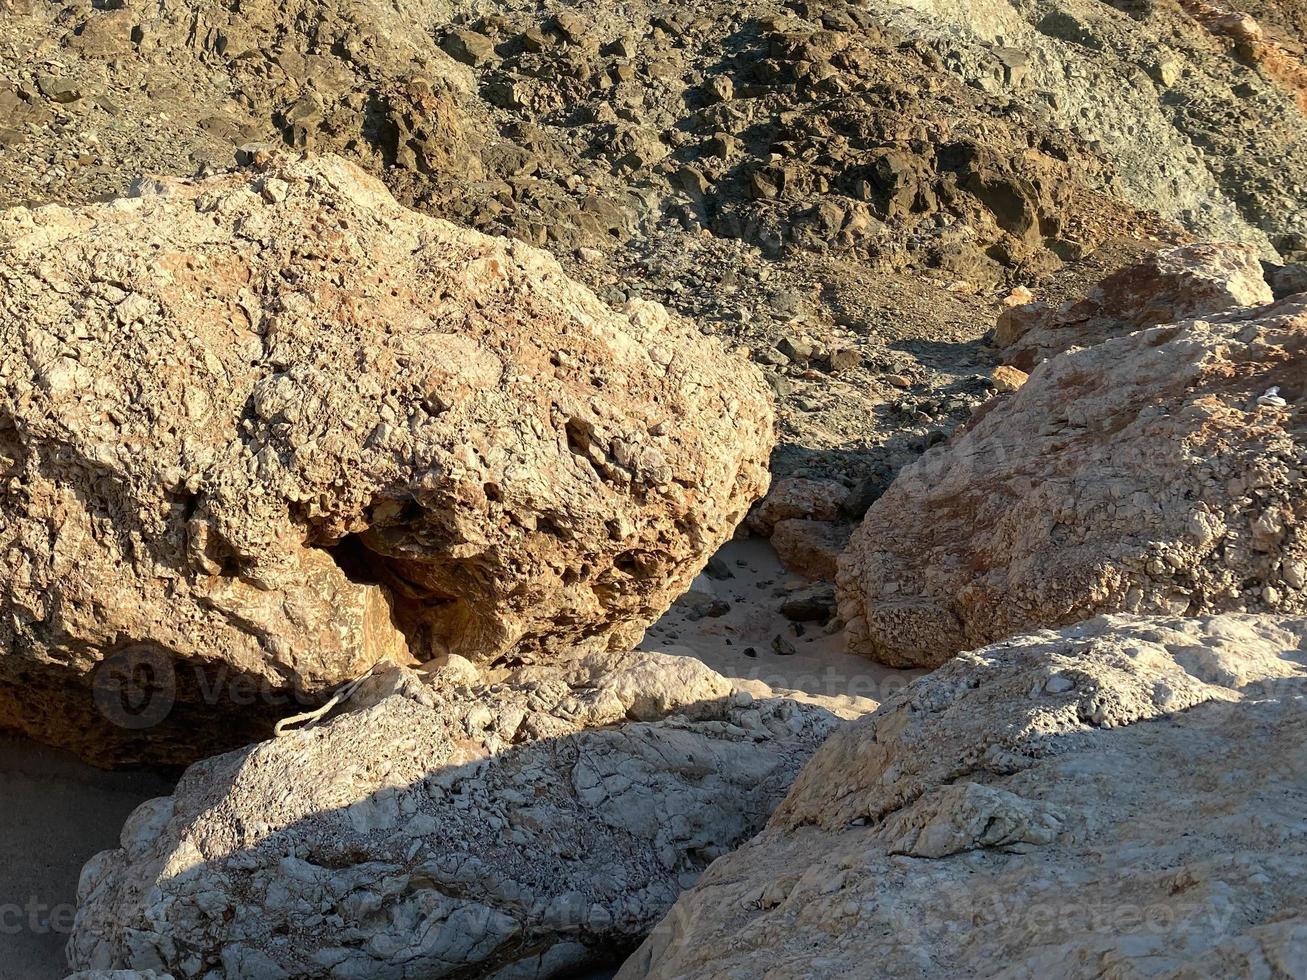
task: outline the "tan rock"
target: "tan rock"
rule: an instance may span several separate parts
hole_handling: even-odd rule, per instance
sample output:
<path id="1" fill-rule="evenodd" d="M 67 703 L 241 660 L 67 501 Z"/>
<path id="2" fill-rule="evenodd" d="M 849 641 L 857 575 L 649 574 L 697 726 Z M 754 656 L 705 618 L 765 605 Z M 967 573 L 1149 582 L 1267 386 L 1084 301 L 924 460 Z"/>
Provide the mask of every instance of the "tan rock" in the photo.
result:
<path id="1" fill-rule="evenodd" d="M 97 854 L 84 869 L 69 957 L 74 968 L 156 968 L 182 976 L 400 977 L 563 976 L 606 961 L 614 951 L 638 941 L 710 862 L 759 831 L 802 765 L 840 722 L 828 711 L 772 696 L 754 699 L 694 659 L 608 652 L 564 665 L 519 669 L 470 686 L 395 669 L 357 697 L 353 709 L 317 727 L 197 764 L 182 779 L 174 795 L 144 804 L 124 825 L 121 849 Z"/>
<path id="2" fill-rule="evenodd" d="M 1222 7 L 1199 0 L 1181 0 L 1181 7 L 1216 35 L 1228 37 L 1232 40 L 1241 59 L 1255 66 L 1293 97 L 1302 112 L 1307 113 L 1307 64 L 1304 64 L 1301 45 L 1287 46 L 1267 36 L 1260 23 L 1248 13 L 1228 11 Z"/>
<path id="3" fill-rule="evenodd" d="M 996 367 L 990 372 L 989 376 L 995 387 L 1001 393 L 1016 391 L 1028 380 L 1029 376 L 1026 372 L 1012 366 L 1004 364 Z"/>
<path id="4" fill-rule="evenodd" d="M 1018 392 L 993 404 L 952 441 L 907 467 L 871 509 L 842 558 L 836 585 L 851 648 L 894 666 L 937 666 L 959 651 L 1028 630 L 1066 625 L 1102 612 L 1201 614 L 1225 611 L 1307 612 L 1307 593 L 1289 584 L 1307 553 L 1307 499 L 1301 491 L 1307 466 L 1307 299 L 1300 297 L 1266 308 L 1142 331 L 1045 361 Z"/>
<path id="5" fill-rule="evenodd" d="M 4 480 L 0 504 L 7 573 L 0 589 L 0 722 L 98 759 L 193 759 L 198 751 L 247 741 L 294 696 L 311 701 L 381 658 L 424 661 L 452 652 L 479 662 L 545 660 L 587 649 L 627 649 L 685 587 L 766 487 L 773 416 L 759 375 L 657 305 L 636 302 L 619 315 L 565 276 L 553 258 L 519 243 L 488 238 L 406 210 L 356 167 L 331 157 L 201 181 L 144 181 L 139 197 L 76 209 L 17 209 L 0 215 L 0 367 Z M 122 674 L 139 677 L 142 659 L 155 679 L 144 697 L 163 720 L 121 703 Z"/>
<path id="6" fill-rule="evenodd" d="M 1003 298 L 1002 305 L 1007 308 L 1013 308 L 1028 305 L 1034 302 L 1035 298 L 1034 294 L 1028 287 L 1022 286 L 1018 286 L 1011 291 L 1008 295 Z"/>
<path id="7" fill-rule="evenodd" d="M 791 571 L 809 578 L 833 582 L 837 574 L 839 557 L 848 544 L 852 529 L 851 525 L 791 518 L 780 521 L 775 525 L 770 541 L 782 563 Z"/>
<path id="8" fill-rule="evenodd" d="M 1264 278 L 1257 250 L 1245 245 L 1210 243 L 1164 249 L 1100 282 L 1084 300 L 1054 308 L 1044 304 L 1015 305 L 1002 312 L 994 338 L 1006 361 L 1027 371 L 1042 360 L 1075 346 L 1087 346 L 1146 327 L 1272 302 L 1274 296 Z"/>
<path id="9" fill-rule="evenodd" d="M 749 516 L 748 527 L 762 537 L 770 537 L 777 522 L 790 519 L 829 521 L 838 517 L 841 503 L 848 497 L 848 490 L 841 484 L 828 480 L 789 477 L 777 481 Z"/>
<path id="10" fill-rule="evenodd" d="M 835 733 L 812 759 L 763 833 L 711 867 L 621 969 L 618 980 L 846 977 L 1126 977 L 1295 976 L 1307 941 L 1307 849 L 1300 828 L 1302 791 L 1307 782 L 1306 619 L 1230 615 L 1200 619 L 1104 617 L 1055 633 L 1039 633 L 963 656 L 909 685 L 872 714 Z"/>

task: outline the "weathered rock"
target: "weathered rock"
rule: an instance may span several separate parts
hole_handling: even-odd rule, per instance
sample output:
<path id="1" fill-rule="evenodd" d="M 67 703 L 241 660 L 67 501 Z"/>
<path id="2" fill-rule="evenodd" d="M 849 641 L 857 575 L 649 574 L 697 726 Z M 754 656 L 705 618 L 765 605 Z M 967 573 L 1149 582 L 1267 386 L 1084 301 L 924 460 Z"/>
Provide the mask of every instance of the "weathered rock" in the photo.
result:
<path id="1" fill-rule="evenodd" d="M 1283 266 L 1264 262 L 1263 267 L 1268 285 L 1270 286 L 1275 299 L 1283 299 L 1299 293 L 1307 293 L 1307 265 L 1296 263 Z"/>
<path id="2" fill-rule="evenodd" d="M 1009 308 L 1000 315 L 994 339 L 1007 361 L 1027 371 L 1042 360 L 1075 346 L 1087 346 L 1143 328 L 1240 308 L 1268 304 L 1274 299 L 1256 250 L 1246 245 L 1207 243 L 1161 250 L 1107 278 L 1092 290 L 1084 300 L 1054 308 L 1035 303 Z"/>
<path id="3" fill-rule="evenodd" d="M 494 45 L 490 38 L 478 32 L 464 29 L 457 29 L 450 32 L 441 42 L 441 48 L 455 60 L 473 67 L 479 67 L 492 61 L 494 57 Z"/>
<path id="4" fill-rule="evenodd" d="M 1035 628 L 1065 625 L 1104 612 L 1199 614 L 1228 611 L 1307 612 L 1307 592 L 1293 584 L 1307 561 L 1307 500 L 1301 491 L 1307 466 L 1307 301 L 1300 297 L 1269 307 L 1145 330 L 1045 361 L 1018 392 L 992 402 L 965 431 L 908 467 L 870 511 L 841 559 L 838 579 L 841 616 L 849 623 L 849 647 L 892 665 L 937 665 L 962 650 Z"/>
<path id="5" fill-rule="evenodd" d="M 561 667 L 529 668 L 472 678 L 468 662 L 443 666 L 427 679 L 397 667 L 360 690 L 356 707 L 319 727 L 196 764 L 182 779 L 174 796 L 145 803 L 124 826 L 121 849 L 97 855 L 84 870 L 69 957 L 75 968 L 146 967 L 169 969 L 179 977 L 221 976 L 370 977 L 556 976 L 629 950 L 709 863 L 758 831 L 806 759 L 839 722 L 826 710 L 781 698 L 753 699 L 696 660 L 653 654 L 606 654 Z"/>
<path id="6" fill-rule="evenodd" d="M 836 604 L 833 590 L 824 586 L 811 586 L 785 600 L 781 605 L 779 611 L 788 619 L 795 622 L 814 622 L 825 623 L 833 617 L 836 611 Z"/>
<path id="7" fill-rule="evenodd" d="M 861 367 L 863 362 L 862 355 L 855 349 L 845 348 L 833 350 L 827 355 L 827 362 L 832 372 L 846 372 Z"/>
<path id="8" fill-rule="evenodd" d="M 56 103 L 70 103 L 82 98 L 83 94 L 78 83 L 70 79 L 47 75 L 37 77 L 37 86 L 42 95 Z"/>
<path id="9" fill-rule="evenodd" d="M 0 590 L 0 722 L 98 759 L 149 757 L 189 761 L 205 750 L 248 742 L 275 709 L 257 695 L 230 723 L 232 687 L 311 699 L 382 658 L 424 661 L 445 653 L 534 661 L 585 649 L 627 649 L 690 581 L 765 488 L 772 415 L 758 375 L 658 305 L 636 302 L 619 315 L 569 279 L 546 254 L 409 212 L 354 166 L 330 157 L 201 181 L 143 181 L 139 197 L 80 209 L 17 209 L 0 216 L 0 358 L 6 578 Z M 142 715 L 121 706 L 110 664 L 132 674 L 142 658 L 164 678 L 149 708 L 168 715 L 142 731 L 110 725 L 91 703 L 94 682 L 110 720 L 136 727 Z"/>
<path id="10" fill-rule="evenodd" d="M 989 373 L 989 379 L 992 383 L 995 390 L 999 392 L 1011 392 L 1019 389 L 1028 379 L 1027 373 L 1010 365 L 1000 364 Z"/>
<path id="11" fill-rule="evenodd" d="M 965 655 L 894 695 L 874 713 L 836 733 L 813 758 L 761 835 L 710 868 L 620 971 L 619 978 L 770 978 L 888 976 L 1136 977 L 1295 976 L 1301 973 L 1307 933 L 1307 851 L 1300 802 L 1307 786 L 1306 619 L 1230 615 L 1203 619 L 1100 618 L 1057 633 L 1041 633 Z"/>
<path id="12" fill-rule="evenodd" d="M 849 543 L 853 525 L 801 519 L 785 519 L 775 524 L 770 541 L 785 568 L 809 578 L 833 582 L 837 576 L 839 557 Z"/>
<path id="13" fill-rule="evenodd" d="M 909 0 L 886 11 L 885 19 L 940 55 L 943 66 L 981 88 L 1023 103 L 1040 100 L 1054 121 L 1093 142 L 1101 156 L 1113 162 L 1118 180 L 1115 192 L 1182 224 L 1201 238 L 1248 242 L 1271 258 L 1269 244 L 1278 250 L 1304 225 L 1303 194 L 1292 189 L 1304 173 L 1302 88 L 1285 84 L 1293 70 L 1279 54 L 1246 44 L 1247 24 L 1230 29 L 1229 20 L 1244 21 L 1244 15 L 1217 16 L 1218 23 L 1203 24 L 1202 0 L 1160 3 L 1153 0 L 1115 0 L 1109 3 L 1063 0 L 1017 6 L 1007 0 Z M 1019 79 L 1009 73 L 1001 49 L 1017 47 L 1027 56 Z M 1178 77 L 1156 67 L 1174 53 L 1184 66 Z M 1173 84 L 1162 89 L 1153 79 L 1160 75 Z"/>
<path id="14" fill-rule="evenodd" d="M 789 519 L 803 519 L 825 521 L 836 519 L 840 512 L 840 505 L 848 495 L 848 490 L 840 484 L 830 480 L 798 478 L 786 478 L 776 482 L 763 500 L 757 505 L 749 516 L 748 524 L 751 530 L 763 537 L 770 537 L 777 523 Z"/>

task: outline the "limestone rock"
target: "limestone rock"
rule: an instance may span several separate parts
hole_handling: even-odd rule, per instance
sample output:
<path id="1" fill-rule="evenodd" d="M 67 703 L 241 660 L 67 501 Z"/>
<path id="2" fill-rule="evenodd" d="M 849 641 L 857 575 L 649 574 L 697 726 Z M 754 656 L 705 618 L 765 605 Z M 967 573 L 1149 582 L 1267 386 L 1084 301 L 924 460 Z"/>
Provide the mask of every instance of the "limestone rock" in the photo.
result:
<path id="1" fill-rule="evenodd" d="M 0 459 L 5 477 L 0 504 L 6 574 L 0 593 L 0 722 L 98 759 L 188 760 L 262 736 L 289 696 L 312 701 L 380 659 L 423 661 L 453 652 L 475 660 L 544 660 L 586 649 L 627 649 L 690 581 L 765 489 L 773 415 L 758 374 L 656 304 L 635 301 L 618 314 L 564 275 L 554 259 L 520 243 L 489 238 L 401 208 L 377 181 L 344 161 L 328 157 L 202 180 L 143 180 L 137 197 L 76 209 L 15 209 L 0 216 Z M 156 682 L 145 691 L 149 718 L 119 700 L 144 660 Z"/>
<path id="2" fill-rule="evenodd" d="M 812 579 L 833 582 L 837 576 L 839 557 L 849 542 L 852 525 L 792 518 L 780 521 L 775 526 L 770 541 L 781 561 L 787 569 Z"/>
<path id="3" fill-rule="evenodd" d="M 320 726 L 193 765 L 172 796 L 144 804 L 124 826 L 121 849 L 93 857 L 83 872 L 69 958 L 75 968 L 165 968 L 180 978 L 207 976 L 383 977 L 558 976 L 604 960 L 639 941 L 706 865 L 758 831 L 805 761 L 840 721 L 827 710 L 780 698 L 754 699 L 697 661 L 660 654 L 606 654 L 560 665 L 491 672 L 469 682 L 465 666 L 414 682 L 414 672 L 395 667 L 349 711 Z"/>
<path id="4" fill-rule="evenodd" d="M 1087 346 L 1140 329 L 1234 309 L 1268 304 L 1274 299 L 1256 250 L 1243 244 L 1205 243 L 1161 250 L 1103 280 L 1084 300 L 1055 307 L 1034 303 L 1012 307 L 1001 313 L 994 338 L 1009 363 L 1026 370 L 1047 358 L 1075 346 Z"/>
<path id="5" fill-rule="evenodd" d="M 799 478 L 791 477 L 777 481 L 749 517 L 749 528 L 761 536 L 770 537 L 777 523 L 789 519 L 828 521 L 836 519 L 840 513 L 840 506 L 848 495 L 848 490 L 840 484 L 830 480 Z"/>
<path id="6" fill-rule="evenodd" d="M 1021 370 L 1010 365 L 1000 364 L 989 373 L 989 379 L 997 392 L 1009 392 L 1017 390 L 1028 380 L 1028 374 Z"/>
<path id="7" fill-rule="evenodd" d="M 1307 298 L 1299 297 L 1268 307 L 1145 330 L 1043 362 L 1019 391 L 992 401 L 962 433 L 905 469 L 870 511 L 841 559 L 838 580 L 841 616 L 848 622 L 850 647 L 891 665 L 936 666 L 959 651 L 1024 631 L 1073 623 L 1102 612 L 1198 614 L 1228 611 L 1307 612 L 1307 593 L 1298 585 L 1307 556 L 1307 500 L 1302 493 L 1307 451 Z"/>
<path id="8" fill-rule="evenodd" d="M 1039 633 L 963 656 L 905 688 L 868 716 L 836 733 L 813 758 L 762 834 L 709 869 L 619 972 L 619 980 L 895 976 L 1128 977 L 1293 976 L 1301 974 L 1307 929 L 1307 851 L 1300 804 L 1307 782 L 1306 619 L 1227 615 L 1197 619 L 1102 617 L 1062 631 Z"/>

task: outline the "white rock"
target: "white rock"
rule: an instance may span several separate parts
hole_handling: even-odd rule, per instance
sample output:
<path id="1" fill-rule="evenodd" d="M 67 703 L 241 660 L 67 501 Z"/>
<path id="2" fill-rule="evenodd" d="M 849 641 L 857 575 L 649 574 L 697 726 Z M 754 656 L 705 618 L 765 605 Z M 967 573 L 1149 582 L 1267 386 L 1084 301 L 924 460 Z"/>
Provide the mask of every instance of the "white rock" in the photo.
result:
<path id="1" fill-rule="evenodd" d="M 762 834 L 709 869 L 619 972 L 619 980 L 847 977 L 1128 977 L 1299 976 L 1307 942 L 1307 836 L 1301 803 L 1307 784 L 1307 664 L 1307 619 L 1231 615 L 1193 619 L 1102 617 L 1063 631 L 1038 633 L 962 656 L 909 686 L 868 716 L 833 735 L 808 765 Z M 1076 692 L 1028 696 L 1051 676 L 1076 677 Z"/>
<path id="2" fill-rule="evenodd" d="M 779 698 L 741 698 L 731 684 L 696 660 L 653 654 L 603 654 L 565 665 L 522 668 L 468 688 L 463 676 L 435 673 L 418 696 L 377 692 L 411 690 L 401 679 L 378 675 L 360 690 L 358 707 L 320 726 L 194 765 L 171 797 L 148 805 L 130 820 L 130 849 L 102 853 L 86 866 L 69 956 L 74 967 L 162 965 L 181 976 L 225 969 L 225 976 L 365 977 L 526 976 L 602 963 L 617 949 L 638 941 L 710 863 L 758 831 L 801 767 L 840 720 L 822 708 Z"/>

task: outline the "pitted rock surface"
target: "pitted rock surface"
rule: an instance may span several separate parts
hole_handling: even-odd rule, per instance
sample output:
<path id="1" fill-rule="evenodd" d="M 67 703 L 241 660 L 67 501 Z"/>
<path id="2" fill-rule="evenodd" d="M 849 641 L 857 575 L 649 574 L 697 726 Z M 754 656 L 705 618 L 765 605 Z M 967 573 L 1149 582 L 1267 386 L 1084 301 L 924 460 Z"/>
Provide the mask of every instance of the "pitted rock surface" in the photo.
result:
<path id="1" fill-rule="evenodd" d="M 814 756 L 763 833 L 710 868 L 618 973 L 620 980 L 837 977 L 886 976 L 1138 977 L 1292 976 L 1300 972 L 1307 922 L 1302 914 L 1307 868 L 1302 802 L 1307 788 L 1307 619 L 1225 614 L 1199 618 L 1106 616 L 1057 632 L 1041 632 L 963 655 L 891 697 L 878 710 L 838 732 Z"/>
<path id="2" fill-rule="evenodd" d="M 122 849 L 94 857 L 83 872 L 70 959 L 75 968 L 165 968 L 178 978 L 220 975 L 423 978 L 481 976 L 548 977 L 603 963 L 635 945 L 708 864 L 759 830 L 801 767 L 840 720 L 823 708 L 776 697 L 754 699 L 695 660 L 655 654 L 607 654 L 574 663 L 479 675 L 470 663 L 455 659 L 424 677 L 398 668 L 368 681 L 351 710 L 324 725 L 195 764 L 172 795 L 143 805 L 123 828 Z"/>
<path id="3" fill-rule="evenodd" d="M 1111 275 L 1092 289 L 1084 299 L 1052 307 L 1038 302 L 1015 307 L 1001 313 L 994 338 L 1007 362 L 1025 370 L 1074 346 L 1088 346 L 1143 328 L 1242 308 L 1266 305 L 1276 299 L 1254 248 L 1228 243 L 1205 243 L 1162 250 Z"/>
<path id="4" fill-rule="evenodd" d="M 756 371 L 656 304 L 635 301 L 618 313 L 568 278 L 547 254 L 410 212 L 355 166 L 330 157 L 204 180 L 143 180 L 137 197 L 80 208 L 15 209 L 0 216 L 0 438 L 5 476 L 0 506 L 7 575 L 0 589 L 0 722 L 99 759 L 184 759 L 255 736 L 269 694 L 314 699 L 381 659 L 422 662 L 447 653 L 530 662 L 597 649 L 627 649 L 684 588 L 766 488 L 773 412 Z M 143 657 L 161 673 L 172 710 L 160 725 L 134 728 L 92 703 L 118 690 L 100 665 L 126 669 Z M 227 691 L 238 681 L 260 692 L 249 711 L 233 710 Z"/>
<path id="5" fill-rule="evenodd" d="M 964 649 L 1035 628 L 1066 625 L 1103 612 L 1202 614 L 1226 611 L 1307 612 L 1307 502 L 1300 491 L 1307 467 L 1307 296 L 1268 306 L 1145 330 L 1045 361 L 1020 389 L 993 400 L 961 434 L 908 467 L 870 511 L 840 561 L 837 589 L 852 648 L 891 665 L 935 666 Z"/>

